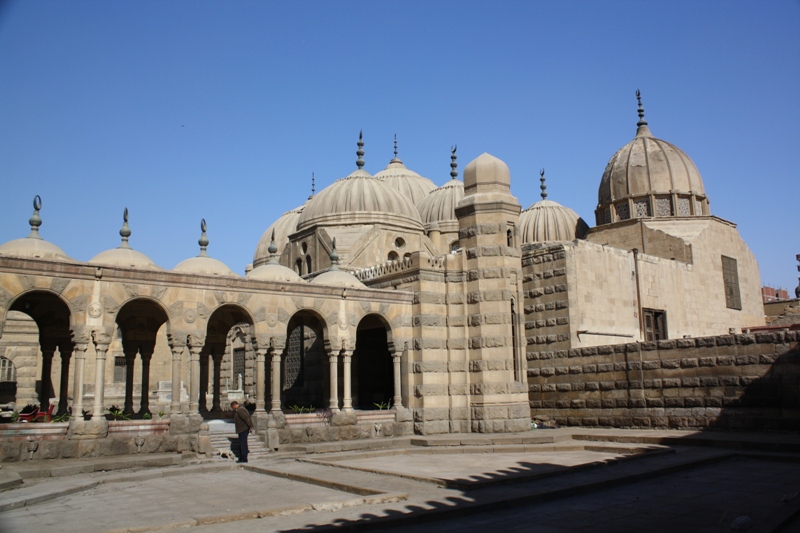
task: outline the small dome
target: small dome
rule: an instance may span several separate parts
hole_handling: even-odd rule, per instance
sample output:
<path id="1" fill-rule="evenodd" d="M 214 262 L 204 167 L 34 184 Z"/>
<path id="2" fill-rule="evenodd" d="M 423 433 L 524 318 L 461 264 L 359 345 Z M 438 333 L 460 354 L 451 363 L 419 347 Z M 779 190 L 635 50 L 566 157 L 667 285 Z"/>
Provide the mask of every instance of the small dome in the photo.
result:
<path id="1" fill-rule="evenodd" d="M 248 273 L 246 277 L 250 279 L 254 279 L 266 281 L 296 283 L 305 283 L 305 281 L 293 270 L 278 263 L 269 263 L 269 262 L 255 268 Z"/>
<path id="2" fill-rule="evenodd" d="M 277 257 L 277 246 L 275 241 L 276 231 L 272 230 L 270 237 L 270 241 L 267 248 L 269 255 L 268 261 L 251 270 L 247 274 L 247 278 L 268 281 L 284 283 L 298 283 L 305 282 L 296 272 L 280 264 Z"/>
<path id="3" fill-rule="evenodd" d="M 589 228 L 585 221 L 573 210 L 554 201 L 543 199 L 522 212 L 520 216 L 520 234 L 523 244 L 542 242 L 565 242 L 584 237 Z"/>
<path id="4" fill-rule="evenodd" d="M 388 166 L 383 170 L 374 175 L 375 178 L 380 180 L 409 200 L 416 206 L 432 191 L 436 189 L 436 185 L 429 179 L 421 176 L 415 172 L 406 168 L 402 161 L 395 154 L 395 158 L 391 160 Z"/>
<path id="5" fill-rule="evenodd" d="M 708 214 L 708 201 L 701 176 L 692 160 L 680 149 L 672 144 L 654 137 L 649 129 L 639 100 L 639 120 L 635 137 L 612 156 L 604 172 L 598 192 L 597 223 L 602 224 L 633 218 L 650 217 L 692 216 Z"/>
<path id="6" fill-rule="evenodd" d="M 432 191 L 428 196 L 419 203 L 419 210 L 422 222 L 427 229 L 431 229 L 434 222 L 444 230 L 446 225 L 441 223 L 453 222 L 457 225 L 457 219 L 455 213 L 455 208 L 459 201 L 464 198 L 464 185 L 460 180 L 453 178 L 441 187 Z"/>
<path id="7" fill-rule="evenodd" d="M 41 206 L 41 198 L 37 195 L 34 199 L 34 212 L 32 216 L 29 220 L 31 227 L 31 231 L 28 237 L 12 240 L 0 245 L 0 256 L 6 256 L 24 258 L 30 258 L 61 261 L 71 261 L 64 251 L 54 244 L 42 239 L 37 230 L 42 223 L 39 213 Z"/>
<path id="8" fill-rule="evenodd" d="M 347 272 L 340 270 L 329 270 L 314 278 L 310 283 L 317 285 L 326 285 L 347 288 L 366 288 L 366 286 L 354 276 Z"/>
<path id="9" fill-rule="evenodd" d="M 269 247 L 271 235 L 275 232 L 275 240 L 278 250 L 281 252 L 289 241 L 289 236 L 297 230 L 297 223 L 305 206 L 304 205 L 287 212 L 282 215 L 264 232 L 258 243 L 256 251 L 254 255 L 253 266 L 258 267 L 266 263 L 269 259 L 268 247 Z"/>
<path id="10" fill-rule="evenodd" d="M 419 214 L 414 204 L 382 181 L 375 178 L 361 168 L 346 177 L 338 180 L 308 201 L 297 222 L 297 231 L 316 225 L 330 226 L 375 224 L 379 223 L 412 230 L 423 230 Z"/>
<path id="11" fill-rule="evenodd" d="M 177 272 L 199 274 L 229 276 L 236 276 L 222 261 L 209 257 L 206 250 L 209 242 L 206 236 L 206 223 L 204 218 L 201 222 L 201 229 L 202 233 L 198 243 L 200 246 L 200 252 L 198 256 L 187 259 L 178 264 L 173 270 Z"/>
<path id="12" fill-rule="evenodd" d="M 464 186 L 470 193 L 495 192 L 508 193 L 510 188 L 510 172 L 506 163 L 491 154 L 483 153 L 468 164 L 464 170 Z"/>
<path id="13" fill-rule="evenodd" d="M 119 247 L 102 252 L 91 259 L 88 262 L 92 264 L 98 264 L 128 268 L 135 268 L 153 270 L 162 270 L 146 255 L 131 248 L 128 243 L 128 239 L 131 234 L 128 224 L 128 211 L 126 207 L 123 218 L 124 220 L 123 226 L 119 233 L 122 237 L 122 241 Z"/>

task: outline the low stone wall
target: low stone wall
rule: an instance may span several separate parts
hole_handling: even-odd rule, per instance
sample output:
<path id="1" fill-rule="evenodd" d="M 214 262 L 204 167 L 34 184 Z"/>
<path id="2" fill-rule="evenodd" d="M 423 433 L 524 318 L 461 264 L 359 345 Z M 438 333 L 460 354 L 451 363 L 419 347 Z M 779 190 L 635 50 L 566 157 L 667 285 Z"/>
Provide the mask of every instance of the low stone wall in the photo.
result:
<path id="1" fill-rule="evenodd" d="M 547 415 L 560 425 L 655 428 L 719 428 L 735 430 L 800 430 L 800 332 L 784 331 L 633 343 L 554 351 L 536 351 L 537 345 L 530 346 L 527 354 L 529 395 L 532 416 Z"/>
<path id="2" fill-rule="evenodd" d="M 413 434 L 413 425 L 411 412 L 406 408 L 398 410 L 376 411 L 341 411 L 327 415 L 318 413 L 292 414 L 275 417 L 277 437 L 280 444 L 299 443 L 314 443 L 399 436 Z M 265 439 L 269 446 L 269 434 Z M 259 434 L 262 431 L 259 425 Z"/>

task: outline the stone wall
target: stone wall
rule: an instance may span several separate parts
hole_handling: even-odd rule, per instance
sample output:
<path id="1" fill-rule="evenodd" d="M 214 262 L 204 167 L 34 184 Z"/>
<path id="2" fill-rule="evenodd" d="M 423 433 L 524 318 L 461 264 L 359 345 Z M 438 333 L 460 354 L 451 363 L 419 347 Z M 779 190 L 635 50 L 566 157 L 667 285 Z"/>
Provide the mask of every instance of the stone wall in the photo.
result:
<path id="1" fill-rule="evenodd" d="M 586 426 L 660 428 L 718 428 L 734 430 L 800 430 L 800 332 L 784 331 L 682 339 L 558 350 L 528 352 L 529 397 L 532 415 L 549 415 L 559 425 Z"/>

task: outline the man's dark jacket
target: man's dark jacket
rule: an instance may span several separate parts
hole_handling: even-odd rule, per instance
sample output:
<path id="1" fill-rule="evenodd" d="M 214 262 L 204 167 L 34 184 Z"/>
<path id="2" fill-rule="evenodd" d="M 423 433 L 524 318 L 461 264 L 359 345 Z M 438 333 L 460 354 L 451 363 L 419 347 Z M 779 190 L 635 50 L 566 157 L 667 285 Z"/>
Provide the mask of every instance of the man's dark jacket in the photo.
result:
<path id="1" fill-rule="evenodd" d="M 248 430 L 253 427 L 253 424 L 248 410 L 242 405 L 240 405 L 237 410 L 234 417 L 235 429 L 236 433 L 239 434 Z"/>

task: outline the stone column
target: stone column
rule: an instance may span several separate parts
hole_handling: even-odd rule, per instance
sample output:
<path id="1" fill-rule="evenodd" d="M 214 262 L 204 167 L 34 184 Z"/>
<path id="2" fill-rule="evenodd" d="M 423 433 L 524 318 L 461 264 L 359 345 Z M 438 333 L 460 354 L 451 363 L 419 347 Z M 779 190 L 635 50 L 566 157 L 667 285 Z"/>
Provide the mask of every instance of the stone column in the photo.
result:
<path id="1" fill-rule="evenodd" d="M 73 373 L 74 373 L 73 384 L 73 401 L 72 414 L 75 419 L 82 419 L 83 403 L 84 373 L 85 354 L 88 348 L 89 334 L 81 328 L 76 328 L 71 331 L 72 341 L 74 344 L 73 354 L 75 359 Z"/>
<path id="2" fill-rule="evenodd" d="M 220 389 L 221 383 L 221 373 L 222 355 L 212 355 L 211 358 L 214 364 L 213 381 L 213 390 L 212 411 L 217 412 L 221 411 L 220 400 L 221 402 L 221 393 Z"/>
<path id="3" fill-rule="evenodd" d="M 208 410 L 206 395 L 207 395 L 209 383 L 209 370 L 210 358 L 208 353 L 200 353 L 200 385 L 198 401 L 199 405 L 199 412 L 207 412 Z"/>
<path id="4" fill-rule="evenodd" d="M 64 343 L 59 348 L 61 359 L 60 388 L 59 386 L 59 400 L 57 414 L 60 415 L 68 413 L 68 396 L 69 374 L 70 361 L 72 354 L 73 346 L 69 343 Z"/>
<path id="5" fill-rule="evenodd" d="M 401 356 L 397 354 L 392 356 L 393 362 L 394 393 L 393 406 L 396 409 L 402 408 L 401 379 Z"/>
<path id="6" fill-rule="evenodd" d="M 123 412 L 126 414 L 133 414 L 133 399 L 134 379 L 135 359 L 138 350 L 134 347 L 128 346 L 123 346 L 123 352 L 126 360 L 125 375 L 126 384 L 125 393 L 125 398 Z"/>
<path id="7" fill-rule="evenodd" d="M 266 356 L 268 348 L 259 346 L 256 351 L 256 411 L 264 411 L 266 404 L 265 399 L 266 389 L 265 385 L 266 363 Z"/>
<path id="8" fill-rule="evenodd" d="M 104 417 L 104 395 L 105 373 L 105 364 L 107 351 L 112 339 L 111 336 L 103 331 L 94 331 L 92 335 L 96 353 L 95 360 L 95 396 L 92 417 Z"/>
<path id="9" fill-rule="evenodd" d="M 351 384 L 351 357 L 352 352 L 346 351 L 342 351 L 343 377 L 343 390 L 342 409 L 345 411 L 352 411 Z"/>
<path id="10" fill-rule="evenodd" d="M 200 385 L 200 354 L 205 343 L 205 337 L 190 334 L 188 343 L 190 351 L 190 376 L 189 399 L 189 410 L 190 414 L 199 413 L 201 388 Z"/>
<path id="11" fill-rule="evenodd" d="M 272 354 L 271 377 L 271 406 L 270 411 L 281 412 L 281 389 L 280 391 L 281 383 L 281 373 L 280 369 L 281 361 L 281 354 L 276 349 Z"/>
<path id="12" fill-rule="evenodd" d="M 177 344 L 172 344 L 170 347 L 172 354 L 172 387 L 171 398 L 170 413 L 175 414 L 180 414 L 181 380 L 181 359 L 185 346 Z"/>
<path id="13" fill-rule="evenodd" d="M 154 347 L 140 348 L 140 354 L 142 361 L 142 367 L 141 400 L 139 413 L 140 415 L 149 414 L 149 398 L 150 364 L 154 349 Z M 133 387 L 131 383 L 131 391 Z"/>
<path id="14" fill-rule="evenodd" d="M 49 408 L 50 397 L 52 389 L 51 375 L 52 371 L 52 361 L 56 347 L 56 345 L 47 345 L 41 344 L 42 358 L 42 373 L 40 383 L 39 399 L 40 405 L 40 409 L 45 410 Z"/>
<path id="15" fill-rule="evenodd" d="M 331 352 L 329 355 L 329 369 L 330 374 L 329 378 L 330 388 L 330 395 L 329 406 L 331 411 L 335 412 L 339 410 L 338 403 L 338 354 Z"/>

